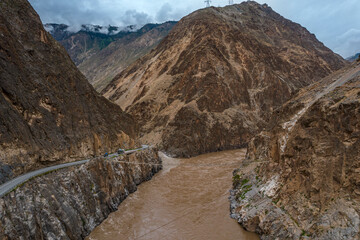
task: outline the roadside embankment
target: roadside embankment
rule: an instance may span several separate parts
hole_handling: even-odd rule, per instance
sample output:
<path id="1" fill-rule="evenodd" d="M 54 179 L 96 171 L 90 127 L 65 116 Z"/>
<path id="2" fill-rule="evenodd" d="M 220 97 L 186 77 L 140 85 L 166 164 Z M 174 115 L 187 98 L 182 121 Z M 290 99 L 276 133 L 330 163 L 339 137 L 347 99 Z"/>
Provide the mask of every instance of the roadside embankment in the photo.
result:
<path id="1" fill-rule="evenodd" d="M 17 239 L 21 237 L 25 239 L 83 239 L 112 212 L 116 210 L 121 202 L 131 193 L 135 191 L 140 183 L 149 179 L 162 168 L 161 161 L 156 151 L 151 148 L 128 156 L 122 156 L 111 158 L 97 158 L 83 165 L 60 170 L 36 178 L 26 183 L 0 199 L 0 239 Z"/>

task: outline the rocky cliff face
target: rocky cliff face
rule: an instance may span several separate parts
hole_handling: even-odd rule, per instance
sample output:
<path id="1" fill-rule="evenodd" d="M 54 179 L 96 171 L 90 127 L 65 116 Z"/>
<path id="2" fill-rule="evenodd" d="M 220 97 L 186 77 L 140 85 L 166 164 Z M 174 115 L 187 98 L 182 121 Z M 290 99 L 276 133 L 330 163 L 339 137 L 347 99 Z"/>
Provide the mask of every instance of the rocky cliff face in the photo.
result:
<path id="1" fill-rule="evenodd" d="M 76 67 L 68 56 L 64 48 L 59 45 L 44 29 L 38 16 L 27 1 L 23 0 L 14 1 L 5 0 L 0 2 L 0 147 L 0 183 L 11 177 L 44 165 L 48 165 L 57 162 L 69 161 L 94 155 L 98 155 L 106 151 L 113 151 L 120 146 L 125 147 L 132 146 L 136 129 L 132 118 L 121 110 L 118 106 L 99 96 Z"/>
<path id="2" fill-rule="evenodd" d="M 291 97 L 295 91 L 315 81 L 344 66 L 345 61 L 326 47 L 304 28 L 282 17 L 266 5 L 260 5 L 254 2 L 245 2 L 239 5 L 228 6 L 223 8 L 208 8 L 197 11 L 182 19 L 156 49 L 136 62 L 118 75 L 103 91 L 104 96 L 117 103 L 140 123 L 144 141 L 158 144 L 169 153 L 179 156 L 190 156 L 206 152 L 242 146 L 262 127 L 269 113 Z"/>
<path id="3" fill-rule="evenodd" d="M 247 161 L 234 178 L 236 190 L 232 194 L 233 198 L 232 213 L 247 229 L 263 234 L 263 239 L 296 239 L 307 236 L 313 239 L 358 239 L 360 232 L 360 210 L 359 206 L 360 196 L 359 186 L 360 182 L 360 126 L 359 122 L 360 112 L 360 63 L 356 63 L 335 73 L 317 83 L 302 90 L 292 99 L 279 109 L 271 121 L 268 128 L 252 140 L 248 148 Z"/>
<path id="4" fill-rule="evenodd" d="M 99 158 L 79 167 L 74 167 L 57 171 L 30 181 L 4 197 L 0 199 L 0 239 L 83 239 L 112 212 L 116 210 L 118 206 L 128 195 L 136 190 L 138 184 L 151 178 L 155 173 L 161 169 L 161 161 L 154 150 L 147 150 L 128 156 L 123 156 L 116 158 Z"/>
<path id="5" fill-rule="evenodd" d="M 107 47 L 87 58 L 80 64 L 78 66 L 80 70 L 87 78 L 97 91 L 101 91 L 116 75 L 138 59 L 146 54 L 156 47 L 159 43 L 169 32 L 176 23 L 177 22 L 167 22 L 162 24 L 148 24 L 136 32 L 133 32 L 111 43 Z"/>

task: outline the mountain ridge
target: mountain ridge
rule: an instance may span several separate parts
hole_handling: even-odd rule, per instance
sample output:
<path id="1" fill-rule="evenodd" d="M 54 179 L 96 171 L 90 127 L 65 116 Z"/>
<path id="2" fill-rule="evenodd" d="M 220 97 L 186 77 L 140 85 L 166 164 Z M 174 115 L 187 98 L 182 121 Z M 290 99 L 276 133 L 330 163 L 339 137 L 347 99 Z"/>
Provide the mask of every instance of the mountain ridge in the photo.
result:
<path id="1" fill-rule="evenodd" d="M 103 35 L 110 35 L 108 36 L 120 34 L 120 32 L 125 33 L 135 32 L 139 30 L 145 26 L 145 24 L 143 27 L 139 28 L 135 25 L 131 25 L 124 27 L 115 26 L 111 25 L 105 26 L 90 24 L 81 24 L 80 29 L 77 29 L 77 30 L 73 27 L 69 25 L 61 23 L 45 23 L 44 26 L 45 30 L 51 34 L 55 39 L 56 40 L 60 42 L 70 35 L 76 34 L 80 32 L 85 32 L 98 34 Z M 149 25 L 153 25 L 150 22 Z"/>
<path id="2" fill-rule="evenodd" d="M 133 62 L 153 49 L 168 33 L 176 23 L 175 21 L 169 21 L 161 24 L 156 24 L 150 23 L 138 28 L 132 25 L 125 28 L 121 28 L 113 26 L 104 27 L 96 25 L 83 24 L 81 31 L 72 32 L 68 30 L 70 27 L 64 24 L 44 24 L 57 41 L 58 41 L 64 46 L 71 58 L 81 71 L 87 78 L 97 91 L 101 91 L 110 81 L 116 74 Z"/>
<path id="3" fill-rule="evenodd" d="M 109 85 L 101 92 L 104 96 L 117 103 L 137 120 L 141 124 L 142 140 L 157 143 L 167 152 L 176 156 L 190 156 L 202 153 L 243 146 L 265 123 L 270 112 L 287 100 L 299 89 L 323 77 L 346 64 L 342 58 L 326 47 L 304 28 L 282 17 L 266 5 L 261 5 L 254 2 L 243 2 L 245 3 L 219 8 L 213 7 L 199 10 L 183 18 L 179 22 L 156 48 L 117 75 Z"/>
<path id="4" fill-rule="evenodd" d="M 354 63 L 301 90 L 296 95 L 276 111 L 267 127 L 250 141 L 247 151 L 246 161 L 239 168 L 235 176 L 239 180 L 234 183 L 235 189 L 232 193 L 232 215 L 249 230 L 253 231 L 257 229 L 264 239 L 284 238 L 289 239 L 297 239 L 305 235 L 314 239 L 328 239 L 351 238 L 359 234 L 359 229 L 352 227 L 360 221 L 358 204 L 360 193 L 357 189 L 360 181 L 358 173 L 360 169 L 359 148 L 360 143 L 358 118 L 359 113 L 360 81 L 360 63 Z M 249 192 L 244 192 L 240 182 L 245 179 L 250 184 L 253 191 Z M 272 213 L 264 216 L 263 212 Z M 251 206 L 243 207 L 250 202 Z"/>
<path id="5" fill-rule="evenodd" d="M 28 2 L 24 0 L 13 2 L 9 0 L 5 0 L 0 2 L 0 73 L 0 183 L 10 178 L 43 166 L 82 159 L 110 151 L 114 151 L 121 146 L 131 148 L 135 142 L 137 128 L 130 116 L 122 111 L 120 107 L 110 102 L 96 92 L 76 67 L 69 57 L 64 48 L 45 31 L 39 17 Z"/>
<path id="6" fill-rule="evenodd" d="M 356 54 L 345 59 L 351 62 L 353 62 L 359 59 L 360 55 L 360 53 L 356 53 Z"/>
<path id="7" fill-rule="evenodd" d="M 80 70 L 87 78 L 97 91 L 101 91 L 116 75 L 116 74 L 124 69 L 132 63 L 149 52 L 156 47 L 159 43 L 168 33 L 177 22 L 170 21 L 160 24 L 148 24 L 136 32 L 112 42 L 106 47 L 82 62 L 77 66 Z"/>

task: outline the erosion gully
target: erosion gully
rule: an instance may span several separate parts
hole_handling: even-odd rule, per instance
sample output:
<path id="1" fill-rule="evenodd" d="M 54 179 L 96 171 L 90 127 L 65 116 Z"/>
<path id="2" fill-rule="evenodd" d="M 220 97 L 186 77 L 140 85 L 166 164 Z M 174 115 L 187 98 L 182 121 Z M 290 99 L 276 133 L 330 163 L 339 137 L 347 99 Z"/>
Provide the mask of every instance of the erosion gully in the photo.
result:
<path id="1" fill-rule="evenodd" d="M 161 154 L 163 161 L 163 170 L 151 180 L 140 185 L 137 191 L 131 195 L 120 205 L 118 210 L 112 214 L 88 236 L 87 240 L 140 239 L 233 239 L 255 240 L 260 238 L 257 235 L 246 231 L 234 220 L 229 217 L 229 190 L 232 184 L 232 172 L 244 158 L 245 150 L 234 150 L 207 154 L 188 159 L 174 159 Z"/>

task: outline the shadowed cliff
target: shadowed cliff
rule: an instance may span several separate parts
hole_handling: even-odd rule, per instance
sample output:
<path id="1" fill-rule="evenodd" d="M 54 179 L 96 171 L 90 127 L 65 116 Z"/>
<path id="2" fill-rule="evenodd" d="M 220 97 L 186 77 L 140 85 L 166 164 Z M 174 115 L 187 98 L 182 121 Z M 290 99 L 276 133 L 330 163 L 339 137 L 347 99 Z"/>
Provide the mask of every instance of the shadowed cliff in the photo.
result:
<path id="1" fill-rule="evenodd" d="M 23 0 L 12 1 L 5 0 L 0 2 L 0 125 L 0 182 L 8 178 L 39 167 L 57 162 L 71 161 L 100 154 L 106 151 L 113 151 L 120 146 L 127 147 L 133 144 L 136 130 L 133 119 L 116 105 L 108 101 L 97 93 L 78 70 L 65 51 L 44 29 L 38 16 L 27 1 Z"/>

